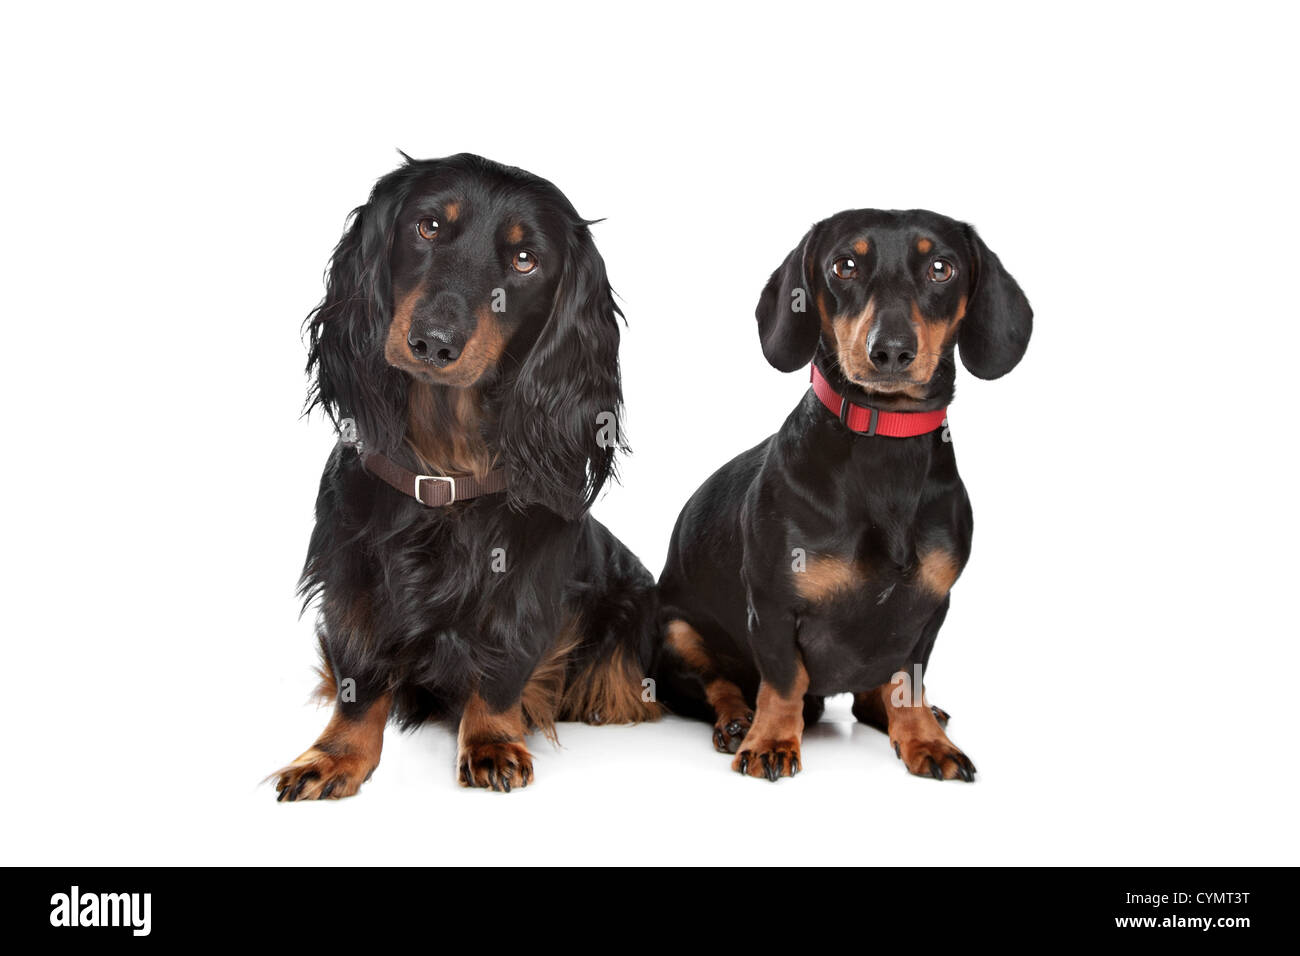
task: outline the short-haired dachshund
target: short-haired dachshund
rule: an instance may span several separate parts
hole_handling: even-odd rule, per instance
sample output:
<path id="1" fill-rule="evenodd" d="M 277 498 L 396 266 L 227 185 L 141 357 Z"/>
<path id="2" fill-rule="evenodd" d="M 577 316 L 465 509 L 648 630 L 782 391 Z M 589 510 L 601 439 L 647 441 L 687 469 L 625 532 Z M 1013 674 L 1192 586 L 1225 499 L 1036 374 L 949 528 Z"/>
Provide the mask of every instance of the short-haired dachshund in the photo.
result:
<path id="1" fill-rule="evenodd" d="M 800 772 L 803 728 L 821 717 L 826 696 L 851 692 L 855 718 L 887 733 L 894 751 L 913 775 L 973 781 L 976 766 L 946 735 L 947 715 L 925 699 L 923 675 L 971 546 L 973 513 L 956 465 L 945 412 L 954 390 L 955 352 L 977 378 L 995 379 L 1011 371 L 1024 355 L 1032 329 L 1032 311 L 1018 284 L 971 226 L 928 211 L 844 211 L 814 225 L 771 276 L 755 312 L 764 357 L 786 373 L 812 364 L 812 387 L 774 435 L 725 464 L 698 489 L 679 515 L 660 582 L 664 640 L 654 669 L 660 698 L 675 712 L 712 721 L 715 749 L 734 755 L 731 766 L 741 774 L 775 780 Z"/>

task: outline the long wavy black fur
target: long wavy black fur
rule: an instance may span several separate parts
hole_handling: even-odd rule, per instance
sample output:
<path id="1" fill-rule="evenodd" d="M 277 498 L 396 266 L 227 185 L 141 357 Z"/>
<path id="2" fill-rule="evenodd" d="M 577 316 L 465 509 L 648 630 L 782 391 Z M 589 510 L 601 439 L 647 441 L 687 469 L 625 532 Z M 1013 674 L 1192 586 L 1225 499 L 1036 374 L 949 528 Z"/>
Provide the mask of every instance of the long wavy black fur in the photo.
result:
<path id="1" fill-rule="evenodd" d="M 406 443 L 409 378 L 384 360 L 384 343 L 394 306 L 389 263 L 396 217 L 419 180 L 440 162 L 472 175 L 508 178 L 567 221 L 565 258 L 549 315 L 538 327 L 510 341 L 487 388 L 486 440 L 509 473 L 509 491 L 441 509 L 428 509 L 364 472 L 353 449 L 337 446 L 322 476 L 314 531 L 300 588 L 306 606 L 320 599 L 322 653 L 333 678 L 357 680 L 357 702 L 339 704 L 345 713 L 386 690 L 393 693 L 395 713 L 406 726 L 451 713 L 475 685 L 490 703 L 506 707 L 566 621 L 577 615 L 583 621 L 583 644 L 569 669 L 585 668 L 621 649 L 648 666 L 654 627 L 654 582 L 643 565 L 586 511 L 614 473 L 621 442 L 601 443 L 598 415 L 622 410 L 618 354 L 620 313 L 589 226 L 556 187 L 528 173 L 469 155 L 434 161 L 409 161 L 377 182 L 367 202 L 352 213 L 329 263 L 325 299 L 307 317 L 309 393 L 307 411 L 320 407 L 335 425 L 351 417 L 366 444 L 418 472 L 418 463 Z M 511 565 L 509 574 L 490 574 L 492 548 L 506 547 Z"/>

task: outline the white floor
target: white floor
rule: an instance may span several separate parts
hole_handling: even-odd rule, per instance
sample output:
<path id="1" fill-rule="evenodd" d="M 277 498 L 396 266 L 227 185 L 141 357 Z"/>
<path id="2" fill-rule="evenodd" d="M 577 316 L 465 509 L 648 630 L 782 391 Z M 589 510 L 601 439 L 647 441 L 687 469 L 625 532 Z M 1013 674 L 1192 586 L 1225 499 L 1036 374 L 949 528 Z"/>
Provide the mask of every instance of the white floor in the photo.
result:
<path id="1" fill-rule="evenodd" d="M 442 864 L 598 863 L 634 866 L 689 863 L 964 864 L 1282 863 L 1295 860 L 1295 832 L 1279 833 L 1269 821 L 1288 817 L 1279 792 L 1258 789 L 1259 777 L 1247 766 L 1232 775 L 1212 771 L 1195 752 L 1208 741 L 1193 738 L 1172 746 L 1156 732 L 1118 740 L 1086 729 L 1072 736 L 1051 719 L 1019 720 L 956 690 L 933 695 L 954 714 L 949 733 L 974 759 L 981 771 L 975 785 L 910 777 L 895 759 L 884 736 L 851 720 L 848 697 L 832 700 L 826 719 L 806 735 L 803 774 L 774 784 L 731 773 L 728 758 L 711 750 L 708 726 L 675 718 L 639 727 L 561 726 L 559 749 L 535 737 L 536 783 L 511 795 L 461 789 L 453 780 L 454 739 L 446 729 L 432 726 L 404 736 L 390 729 L 381 766 L 359 796 L 338 802 L 279 804 L 260 777 L 310 744 L 327 712 L 286 706 L 255 740 L 240 733 L 240 717 L 204 710 L 204 719 L 229 721 L 232 732 L 225 746 L 173 753 L 167 766 L 123 766 L 109 751 L 87 757 L 107 761 L 117 785 L 97 790 L 95 772 L 83 774 L 81 790 L 32 788 L 42 819 L 64 822 L 18 829 L 6 855 L 8 862 L 58 864 Z M 192 729 L 178 721 L 167 730 L 180 744 Z M 219 741 L 210 725 L 198 735 Z"/>

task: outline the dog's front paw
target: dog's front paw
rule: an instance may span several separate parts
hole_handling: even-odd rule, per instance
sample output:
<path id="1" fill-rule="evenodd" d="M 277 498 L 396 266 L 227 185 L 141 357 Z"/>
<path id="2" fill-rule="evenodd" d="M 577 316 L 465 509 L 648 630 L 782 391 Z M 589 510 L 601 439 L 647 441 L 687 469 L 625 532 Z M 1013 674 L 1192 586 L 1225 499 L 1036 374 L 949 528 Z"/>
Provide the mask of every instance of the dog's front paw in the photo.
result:
<path id="1" fill-rule="evenodd" d="M 732 769 L 744 775 L 775 781 L 782 777 L 794 777 L 802 768 L 801 761 L 800 742 L 797 738 L 745 740 L 733 761 Z"/>
<path id="2" fill-rule="evenodd" d="M 915 738 L 891 741 L 896 754 L 912 774 L 941 780 L 948 779 L 960 779 L 967 782 L 973 782 L 977 770 L 969 758 L 945 736 L 928 738 Z"/>
<path id="3" fill-rule="evenodd" d="M 713 743 L 716 750 L 723 753 L 735 754 L 741 745 L 753 722 L 754 716 L 753 711 L 747 711 L 743 713 L 720 717 L 714 726 Z"/>
<path id="4" fill-rule="evenodd" d="M 526 787 L 533 779 L 533 769 L 531 755 L 523 743 L 511 741 L 485 741 L 466 743 L 458 756 L 458 779 L 461 786 L 485 788 L 500 792 L 509 792 L 514 788 Z"/>
<path id="5" fill-rule="evenodd" d="M 358 792 L 362 783 L 369 779 L 378 763 L 359 754 L 348 752 L 331 754 L 313 747 L 273 775 L 276 779 L 277 800 L 284 801 L 336 799 L 351 796 Z"/>

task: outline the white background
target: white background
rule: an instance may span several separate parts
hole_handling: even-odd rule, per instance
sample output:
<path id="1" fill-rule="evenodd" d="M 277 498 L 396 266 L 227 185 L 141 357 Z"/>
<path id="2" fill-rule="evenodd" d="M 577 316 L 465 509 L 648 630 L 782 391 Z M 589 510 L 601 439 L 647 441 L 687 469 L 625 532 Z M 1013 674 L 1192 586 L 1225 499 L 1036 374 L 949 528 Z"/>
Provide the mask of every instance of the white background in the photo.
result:
<path id="1" fill-rule="evenodd" d="M 1297 863 L 1294 736 L 1296 487 L 1290 401 L 1296 358 L 1295 18 L 1286 5 L 1160 5 L 816 4 L 495 5 L 473 14 L 463 5 L 223 5 L 206 16 L 174 6 L 69 6 L 6 12 L 3 43 L 4 464 L 3 859 L 14 863 L 944 863 Z M 975 786 L 908 777 L 879 733 L 853 725 L 844 699 L 806 739 L 803 775 L 775 784 L 738 777 L 712 749 L 708 726 L 676 720 L 635 728 L 562 727 L 560 750 L 536 739 L 537 785 L 508 796 L 458 789 L 449 730 L 388 735 L 381 768 L 355 800 L 278 806 L 262 777 L 309 746 L 328 714 L 308 706 L 314 638 L 293 597 L 330 430 L 298 416 L 305 389 L 300 321 L 322 295 L 322 269 L 350 211 L 401 148 L 419 158 L 471 150 L 551 177 L 589 218 L 629 321 L 622 352 L 633 454 L 595 511 L 658 573 L 678 508 L 713 468 L 774 430 L 808 385 L 763 363 L 751 314 L 763 282 L 812 221 L 848 207 L 927 207 L 974 223 L 1028 292 L 1037 328 L 1024 364 L 998 383 L 960 377 L 952 431 L 977 518 L 975 549 L 934 654 L 929 690 L 981 772 Z"/>

